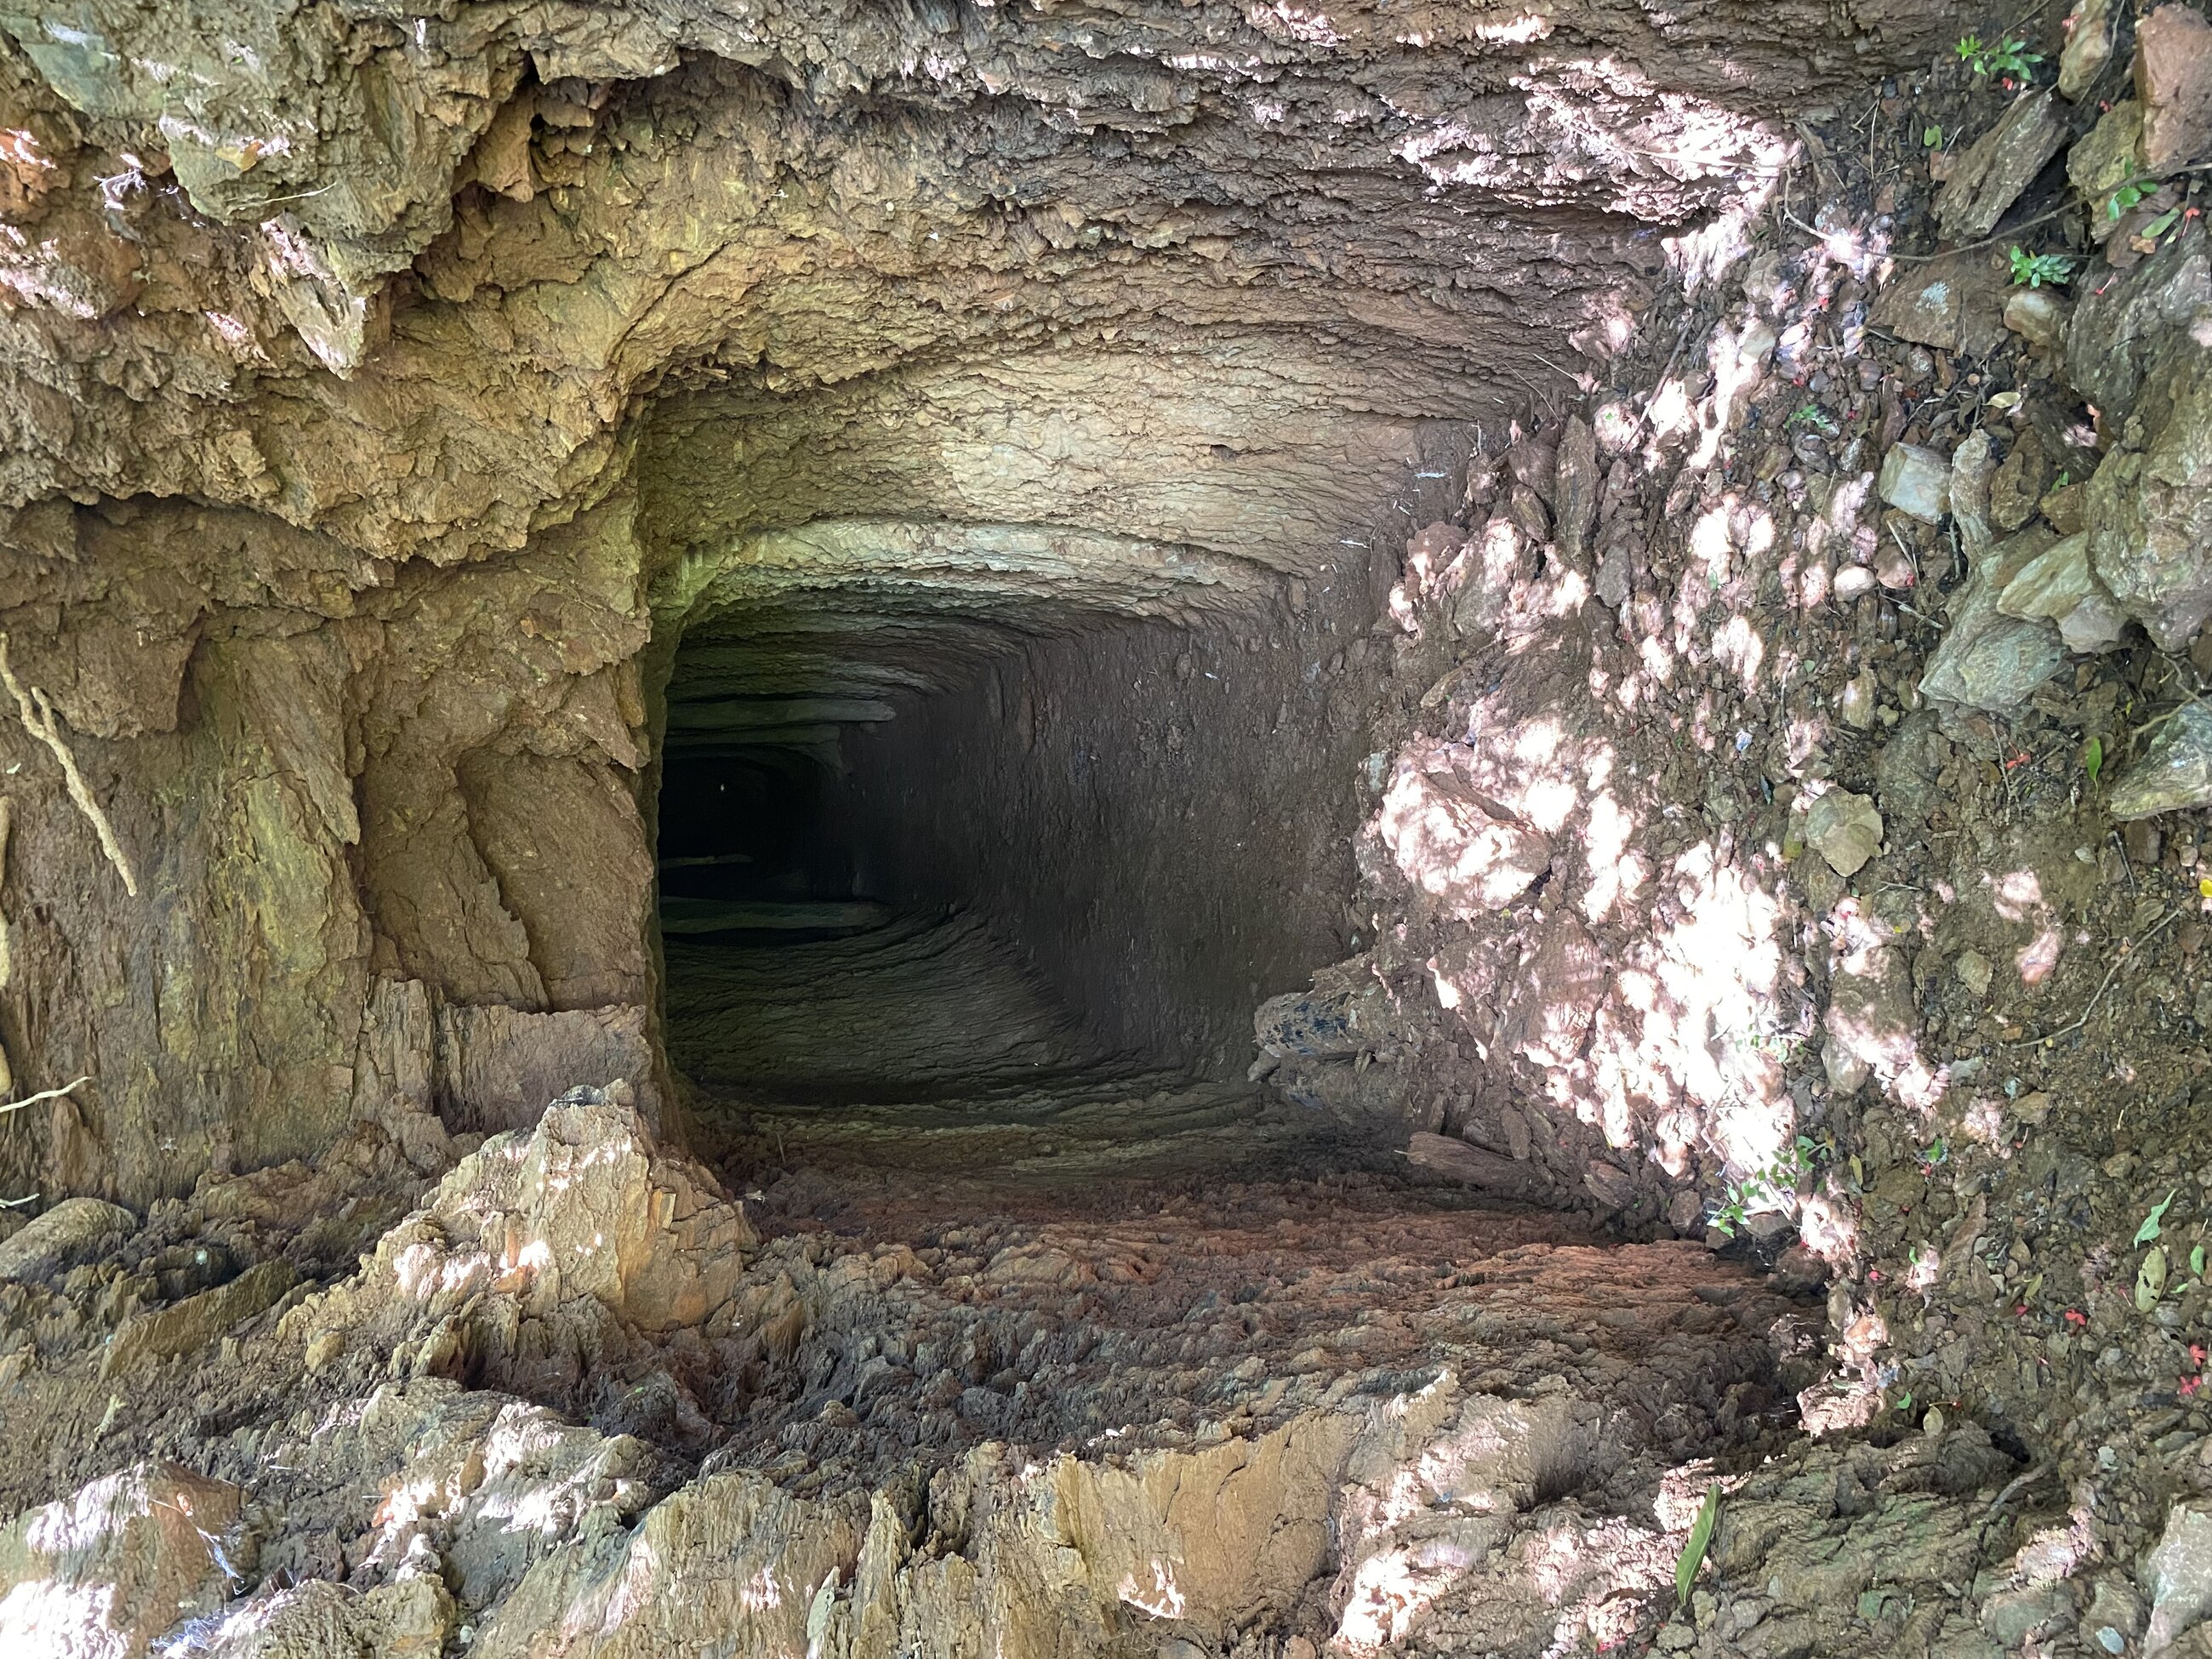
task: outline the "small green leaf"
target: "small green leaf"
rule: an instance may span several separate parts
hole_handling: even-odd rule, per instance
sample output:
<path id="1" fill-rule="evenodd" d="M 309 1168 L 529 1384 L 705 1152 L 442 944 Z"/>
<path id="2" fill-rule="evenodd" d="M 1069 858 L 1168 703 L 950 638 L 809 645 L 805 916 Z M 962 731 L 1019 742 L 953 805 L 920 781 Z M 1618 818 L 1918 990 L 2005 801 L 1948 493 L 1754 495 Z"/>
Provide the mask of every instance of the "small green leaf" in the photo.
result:
<path id="1" fill-rule="evenodd" d="M 2090 782 L 2094 783 L 2099 777 L 2103 760 L 2103 750 L 2100 738 L 2093 736 L 2085 746 L 2083 758 L 2084 769 Z"/>
<path id="2" fill-rule="evenodd" d="M 2190 1257 L 2190 1270 L 2192 1277 L 2201 1279 L 2204 1277 L 2206 1255 L 2204 1248 L 2201 1243 L 2192 1248 Z"/>
<path id="3" fill-rule="evenodd" d="M 1708 1551 L 1716 1522 L 1721 1488 L 1717 1481 L 1710 1483 L 1677 1564 L 1675 1576 L 1679 1607 L 1688 1601 L 1692 1585 Z"/>
<path id="4" fill-rule="evenodd" d="M 2154 240 L 2160 236 L 2174 224 L 2179 217 L 2181 210 L 2178 206 L 2159 216 L 2143 228 L 2139 234 L 2145 239 Z"/>
<path id="5" fill-rule="evenodd" d="M 2135 1234 L 2132 1243 L 2138 1246 L 2157 1240 L 2160 1236 L 2162 1218 L 2178 1194 L 2178 1188 L 2169 1192 L 2166 1198 L 2153 1207 Z"/>
<path id="6" fill-rule="evenodd" d="M 1923 145 L 1929 149 L 1939 148 L 1942 142 L 1942 131 L 1940 125 L 1931 124 L 1925 128 L 1923 133 Z"/>

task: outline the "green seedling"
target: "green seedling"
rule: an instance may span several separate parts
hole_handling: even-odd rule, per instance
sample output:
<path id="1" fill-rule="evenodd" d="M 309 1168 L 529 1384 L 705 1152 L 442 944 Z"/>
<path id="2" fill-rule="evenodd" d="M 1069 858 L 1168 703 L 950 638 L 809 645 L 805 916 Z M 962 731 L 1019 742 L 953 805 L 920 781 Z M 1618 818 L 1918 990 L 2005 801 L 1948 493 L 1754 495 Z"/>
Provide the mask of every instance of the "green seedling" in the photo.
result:
<path id="1" fill-rule="evenodd" d="M 1717 1521 L 1720 1492 L 1719 1483 L 1712 1482 L 1708 1486 L 1676 1566 L 1675 1576 L 1679 1607 L 1688 1601 L 1691 1588 L 1707 1553 Z"/>
<path id="2" fill-rule="evenodd" d="M 2003 35 L 1995 43 L 1984 43 L 1977 34 L 1963 36 L 1956 45 L 1957 54 L 1978 78 L 2001 75 L 2029 77 L 2034 66 L 2043 61 L 2043 55 L 2028 51 L 2025 40 Z"/>
<path id="3" fill-rule="evenodd" d="M 2200 1281 L 2204 1278 L 2206 1255 L 2204 1248 L 2201 1243 L 2192 1248 L 2189 1259 L 2191 1275 Z"/>
<path id="4" fill-rule="evenodd" d="M 2180 217 L 2182 210 L 2178 205 L 2160 215 L 2145 226 L 2139 234 L 2145 240 L 2154 240 L 2166 234 Z"/>
<path id="5" fill-rule="evenodd" d="M 2052 485 L 2052 489 L 2062 489 L 2066 487 L 2071 483 L 2070 471 L 2062 469 L 2056 477 Z"/>
<path id="6" fill-rule="evenodd" d="M 1925 128 L 1923 135 L 1924 147 L 1932 149 L 1941 148 L 1943 139 L 1942 130 L 1940 125 L 1931 124 Z"/>
<path id="7" fill-rule="evenodd" d="M 1838 429 L 1836 422 L 1816 404 L 1808 402 L 1793 412 L 1785 422 L 1785 427 L 1796 425 L 1802 422 L 1824 434 L 1833 435 Z"/>
<path id="8" fill-rule="evenodd" d="M 1913 1402 L 1913 1395 L 1909 1389 L 1901 1393 L 1893 1403 L 1893 1409 L 1901 1414 L 1910 1412 Z"/>
<path id="9" fill-rule="evenodd" d="M 2071 257 L 2055 253 L 2030 254 L 2016 245 L 2009 251 L 2011 280 L 2014 285 L 2038 289 L 2045 285 L 2058 286 L 2069 281 L 2076 263 Z"/>
<path id="10" fill-rule="evenodd" d="M 2158 188 L 2157 180 L 2145 177 L 2130 180 L 2115 189 L 2108 199 L 2107 212 L 2109 220 L 2118 221 L 2154 193 Z"/>
<path id="11" fill-rule="evenodd" d="M 2098 781 L 2103 762 L 2103 750 L 2100 738 L 2091 737 L 2085 746 L 2083 753 L 2084 769 L 2089 781 L 2093 784 Z"/>
<path id="12" fill-rule="evenodd" d="M 2156 1241 L 2160 1237 L 2162 1218 L 2178 1194 L 2178 1187 L 2152 1208 L 2136 1232 L 2132 1242 L 2134 1245 L 2139 1246 Z"/>
<path id="13" fill-rule="evenodd" d="M 1749 1170 L 1741 1179 L 1730 1183 L 1710 1219 L 1710 1224 L 1725 1237 L 1733 1238 L 1747 1223 L 1750 1214 L 1760 1209 L 1780 1207 L 1784 1200 L 1796 1195 L 1799 1181 L 1832 1155 L 1832 1148 L 1802 1134 L 1766 1164 Z"/>
<path id="14" fill-rule="evenodd" d="M 1930 1145 L 1918 1154 L 1918 1160 L 1924 1170 L 1930 1170 L 1948 1161 L 1948 1151 L 1946 1139 L 1939 1135 Z"/>

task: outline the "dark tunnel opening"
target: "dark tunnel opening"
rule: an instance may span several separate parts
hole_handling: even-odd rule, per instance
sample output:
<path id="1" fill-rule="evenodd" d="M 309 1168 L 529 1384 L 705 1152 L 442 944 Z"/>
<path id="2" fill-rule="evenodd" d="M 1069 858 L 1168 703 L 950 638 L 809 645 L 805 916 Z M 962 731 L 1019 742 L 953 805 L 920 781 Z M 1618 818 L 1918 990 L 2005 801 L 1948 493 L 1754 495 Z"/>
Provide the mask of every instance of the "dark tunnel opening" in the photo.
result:
<path id="1" fill-rule="evenodd" d="M 670 680 L 658 848 L 668 1054 L 706 1106 L 823 1112 L 906 1105 L 1017 1117 L 1074 1092 L 1141 1094 L 1190 1084 L 1243 1091 L 1255 1004 L 1346 953 L 1363 699 L 1342 694 L 1368 648 L 1350 592 L 1346 604 L 1183 620 L 1087 618 L 1055 630 L 1013 627 L 994 617 L 913 619 L 749 619 L 688 634 Z"/>

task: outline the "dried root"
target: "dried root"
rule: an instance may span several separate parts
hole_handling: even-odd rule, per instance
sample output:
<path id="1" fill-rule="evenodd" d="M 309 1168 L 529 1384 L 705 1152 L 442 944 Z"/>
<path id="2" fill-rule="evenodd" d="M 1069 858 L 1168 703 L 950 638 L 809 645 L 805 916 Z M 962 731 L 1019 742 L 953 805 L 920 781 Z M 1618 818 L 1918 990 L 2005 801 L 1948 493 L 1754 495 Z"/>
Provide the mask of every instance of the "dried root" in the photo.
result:
<path id="1" fill-rule="evenodd" d="M 7 635 L 0 633 L 0 684 L 14 698 L 24 728 L 52 751 L 63 769 L 69 793 L 94 830 L 106 854 L 131 896 L 137 896 L 137 877 L 106 814 L 82 775 L 61 729 L 61 723 L 45 693 L 35 687 L 25 687 L 13 672 L 9 660 Z"/>
<path id="2" fill-rule="evenodd" d="M 81 1076 L 66 1085 L 38 1092 L 22 1099 L 0 1104 L 0 1115 L 11 1114 L 31 1106 L 64 1098 L 90 1080 L 89 1076 Z"/>

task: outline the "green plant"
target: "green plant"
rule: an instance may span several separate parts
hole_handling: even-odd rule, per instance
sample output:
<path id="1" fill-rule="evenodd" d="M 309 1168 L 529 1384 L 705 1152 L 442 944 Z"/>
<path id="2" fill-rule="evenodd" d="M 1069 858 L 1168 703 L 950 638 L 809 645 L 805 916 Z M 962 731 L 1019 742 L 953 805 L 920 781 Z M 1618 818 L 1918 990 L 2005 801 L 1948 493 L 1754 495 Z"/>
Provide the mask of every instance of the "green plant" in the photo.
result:
<path id="1" fill-rule="evenodd" d="M 2070 256 L 2055 253 L 2030 254 L 2017 245 L 2009 250 L 2011 276 L 2014 285 L 2038 289 L 2046 284 L 2056 286 L 2068 282 L 2077 262 Z"/>
<path id="2" fill-rule="evenodd" d="M 2109 220 L 2118 221 L 2158 190 L 2157 180 L 2146 177 L 2138 177 L 2121 185 L 2112 191 L 2106 205 Z"/>
<path id="3" fill-rule="evenodd" d="M 1940 148 L 1943 141 L 1942 129 L 1937 125 L 1931 124 L 1923 130 L 1923 141 L 1925 147 L 1931 149 Z"/>
<path id="4" fill-rule="evenodd" d="M 1709 1549 L 1717 1521 L 1720 1493 L 1719 1482 L 1710 1482 L 1677 1563 L 1675 1576 L 1679 1607 L 1688 1601 L 1692 1585 Z"/>
<path id="5" fill-rule="evenodd" d="M 2154 240 L 2169 230 L 2180 217 L 2182 210 L 2178 206 L 2161 213 L 2143 227 L 2139 234 L 2145 240 Z"/>
<path id="6" fill-rule="evenodd" d="M 1781 1207 L 1796 1195 L 1799 1182 L 1832 1155 L 1832 1147 L 1802 1134 L 1766 1164 L 1749 1170 L 1741 1178 L 1729 1184 L 1709 1223 L 1725 1237 L 1733 1238 L 1756 1210 Z"/>
<path id="7" fill-rule="evenodd" d="M 1948 1152 L 1947 1139 L 1939 1134 L 1933 1142 L 1917 1156 L 1923 1170 L 1930 1170 L 1948 1161 Z"/>
<path id="8" fill-rule="evenodd" d="M 1784 428 L 1803 422 L 1826 435 L 1832 435 L 1839 429 L 1833 419 L 1814 404 L 1808 402 L 1789 416 Z"/>
<path id="9" fill-rule="evenodd" d="M 2083 766 L 2089 781 L 2094 784 L 2099 777 L 2103 762 L 2103 751 L 2100 738 L 2093 737 L 2088 739 L 2083 752 Z"/>
<path id="10" fill-rule="evenodd" d="M 1984 43 L 1978 35 L 1969 33 L 1960 39 L 1956 46 L 1958 55 L 1977 76 L 1986 77 L 1996 75 L 2011 75 L 2026 78 L 2032 73 L 2033 66 L 2044 61 L 2041 54 L 2028 51 L 2025 40 L 2002 35 L 1996 43 Z"/>

